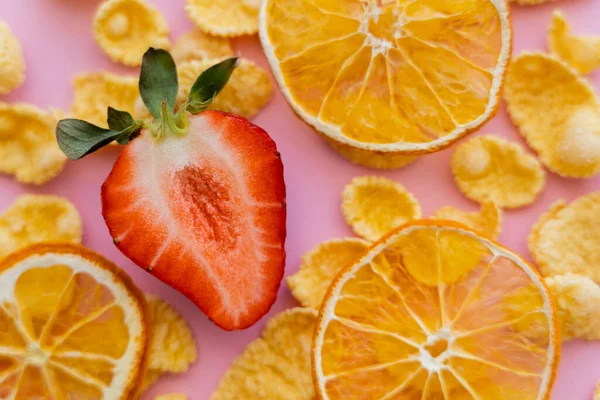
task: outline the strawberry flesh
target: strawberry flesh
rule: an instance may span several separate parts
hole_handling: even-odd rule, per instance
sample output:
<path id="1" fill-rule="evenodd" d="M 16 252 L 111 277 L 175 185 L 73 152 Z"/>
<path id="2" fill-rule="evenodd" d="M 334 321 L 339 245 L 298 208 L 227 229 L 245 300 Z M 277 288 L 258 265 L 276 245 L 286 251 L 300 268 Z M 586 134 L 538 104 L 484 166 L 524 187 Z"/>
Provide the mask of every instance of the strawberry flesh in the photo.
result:
<path id="1" fill-rule="evenodd" d="M 103 214 L 111 235 L 119 249 L 135 263 L 188 297 L 217 325 L 228 330 L 250 327 L 267 312 L 275 300 L 284 271 L 285 255 L 284 245 L 286 233 L 285 188 L 282 163 L 274 143 L 265 131 L 241 117 L 217 111 L 206 111 L 196 116 L 190 116 L 189 132 L 183 137 L 168 136 L 156 142 L 148 129 L 124 148 L 102 188 Z"/>

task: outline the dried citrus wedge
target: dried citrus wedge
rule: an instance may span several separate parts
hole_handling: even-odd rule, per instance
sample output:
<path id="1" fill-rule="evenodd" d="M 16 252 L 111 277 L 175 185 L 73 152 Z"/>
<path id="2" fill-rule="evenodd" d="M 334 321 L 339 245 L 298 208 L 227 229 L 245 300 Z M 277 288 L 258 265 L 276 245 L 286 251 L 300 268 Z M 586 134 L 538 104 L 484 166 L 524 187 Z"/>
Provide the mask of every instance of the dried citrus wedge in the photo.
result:
<path id="1" fill-rule="evenodd" d="M 140 383 L 145 363 L 145 350 L 147 343 L 147 327 L 144 297 L 127 275 L 112 263 L 87 249 L 74 245 L 36 245 L 9 256 L 0 263 L 0 285 L 3 289 L 0 305 L 0 369 L 1 373 L 0 392 L 3 398 L 30 399 L 128 399 Z"/>
<path id="2" fill-rule="evenodd" d="M 507 2 L 503 0 L 477 0 L 445 1 L 441 0 L 385 1 L 346 0 L 342 1 L 286 0 L 267 0 L 262 3 L 259 23 L 260 37 L 267 57 L 283 93 L 296 112 L 329 140 L 354 148 L 388 155 L 430 153 L 448 146 L 469 132 L 477 129 L 495 113 L 510 52 L 512 35 Z"/>
<path id="3" fill-rule="evenodd" d="M 313 374 L 318 393 L 321 399 L 487 399 L 547 399 L 555 376 L 560 348 L 557 314 L 548 289 L 535 269 L 518 255 L 460 225 L 443 221 L 419 221 L 404 225 L 386 236 L 365 255 L 339 274 L 329 289 L 320 311 L 313 346 Z M 484 253 L 478 264 L 472 265 L 469 254 L 475 249 Z M 514 301 L 514 297 L 524 292 L 528 293 L 527 301 Z"/>

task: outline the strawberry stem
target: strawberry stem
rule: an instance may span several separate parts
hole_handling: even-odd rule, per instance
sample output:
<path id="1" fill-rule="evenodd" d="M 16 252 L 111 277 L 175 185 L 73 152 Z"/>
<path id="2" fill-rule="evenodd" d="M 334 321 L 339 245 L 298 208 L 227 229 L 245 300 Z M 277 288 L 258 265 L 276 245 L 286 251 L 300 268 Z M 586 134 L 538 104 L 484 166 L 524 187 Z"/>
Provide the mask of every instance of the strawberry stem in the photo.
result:
<path id="1" fill-rule="evenodd" d="M 189 121 L 185 112 L 179 112 L 174 115 L 171 110 L 166 100 L 162 100 L 160 106 L 160 119 L 151 124 L 150 127 L 152 134 L 156 140 L 160 140 L 168 136 L 172 136 L 181 137 L 186 135 L 189 129 Z"/>

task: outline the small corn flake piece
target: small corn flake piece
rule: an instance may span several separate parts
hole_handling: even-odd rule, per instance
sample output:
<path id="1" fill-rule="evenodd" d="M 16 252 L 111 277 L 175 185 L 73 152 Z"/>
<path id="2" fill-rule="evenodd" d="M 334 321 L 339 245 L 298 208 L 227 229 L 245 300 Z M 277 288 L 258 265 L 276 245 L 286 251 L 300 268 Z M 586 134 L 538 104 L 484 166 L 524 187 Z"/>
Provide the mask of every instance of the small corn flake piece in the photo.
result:
<path id="1" fill-rule="evenodd" d="M 148 369 L 144 378 L 142 382 L 141 388 L 141 392 L 144 392 L 158 380 L 162 374 L 161 371 Z"/>
<path id="2" fill-rule="evenodd" d="M 600 254 L 597 250 L 600 239 L 600 226 L 596 223 L 600 218 L 600 192 L 595 192 L 581 197 L 568 205 L 560 201 L 551 206 L 550 210 L 541 216 L 535 225 L 528 239 L 529 250 L 544 276 L 550 276 L 571 273 L 586 276 L 600 283 Z"/>
<path id="3" fill-rule="evenodd" d="M 600 104 L 590 84 L 565 63 L 552 56 L 536 53 L 524 53 L 513 59 L 507 73 L 505 85 L 505 96 L 510 116 L 519 129 L 520 133 L 538 154 L 542 163 L 551 171 L 565 177 L 580 178 L 590 177 L 600 172 Z"/>
<path id="4" fill-rule="evenodd" d="M 421 206 L 414 196 L 401 185 L 384 177 L 372 176 L 354 178 L 344 189 L 342 195 L 342 212 L 346 221 L 358 236 L 371 241 L 376 241 L 393 229 L 404 224 L 409 221 L 421 218 L 422 214 Z"/>
<path id="5" fill-rule="evenodd" d="M 10 104 L 0 103 L 0 173 L 12 175 L 20 182 L 31 184 L 43 184 L 59 175 L 64 168 L 67 158 L 57 145 L 55 132 L 57 121 L 53 115 L 32 105 L 23 103 Z"/>
<path id="6" fill-rule="evenodd" d="M 15 251 L 36 243 L 53 242 L 81 243 L 82 237 L 82 220 L 76 207 L 65 198 L 51 195 L 22 195 L 0 216 L 0 259 Z"/>
<path id="7" fill-rule="evenodd" d="M 594 392 L 594 399 L 592 400 L 600 400 L 600 383 L 598 383 Z"/>
<path id="8" fill-rule="evenodd" d="M 446 206 L 437 210 L 431 218 L 441 220 L 449 220 L 459 222 L 481 234 L 491 239 L 497 239 L 501 232 L 502 214 L 501 209 L 492 202 L 485 202 L 481 204 L 480 212 L 466 212 L 455 208 L 451 206 Z"/>
<path id="9" fill-rule="evenodd" d="M 311 345 L 317 318 L 317 311 L 310 308 L 293 308 L 279 314 L 269 321 L 263 333 L 263 337 L 255 340 L 248 345 L 243 353 L 234 361 L 232 366 L 223 377 L 217 389 L 209 399 L 214 400 L 249 399 L 296 400 L 310 400 L 316 397 L 311 372 Z"/>
<path id="10" fill-rule="evenodd" d="M 552 2 L 557 0 L 509 0 L 520 5 L 528 5 L 526 6 L 532 5 L 536 5 Z"/>
<path id="11" fill-rule="evenodd" d="M 252 118 L 266 105 L 272 95 L 273 89 L 268 73 L 249 60 L 241 59 L 238 67 L 234 70 L 228 83 L 225 87 L 217 96 L 209 108 L 228 112 L 248 118 Z M 178 72 L 180 89 L 178 99 L 180 103 L 185 101 L 193 84 L 201 73 L 221 60 L 208 59 L 201 61 L 193 61 L 179 65 Z"/>
<path id="12" fill-rule="evenodd" d="M 201 61 L 205 59 L 220 59 L 233 56 L 234 52 L 229 39 L 210 35 L 198 29 L 194 29 L 179 37 L 174 44 L 171 53 L 177 65 L 194 60 Z"/>
<path id="13" fill-rule="evenodd" d="M 556 10 L 553 15 L 553 19 L 549 29 L 548 42 L 548 49 L 582 74 L 587 74 L 600 67 L 600 36 L 576 36 L 571 33 L 571 29 L 564 16 L 560 11 Z"/>
<path id="14" fill-rule="evenodd" d="M 126 111 L 135 116 L 135 103 L 139 95 L 138 78 L 130 76 L 122 76 L 106 72 L 79 73 L 73 80 L 74 94 L 74 102 L 70 112 L 74 118 L 85 120 L 101 127 L 108 128 L 107 119 L 107 110 L 109 106 L 122 111 Z"/>
<path id="15" fill-rule="evenodd" d="M 150 375 L 154 371 L 161 372 L 180 373 L 188 371 L 190 365 L 197 360 L 197 353 L 196 344 L 189 326 L 183 318 L 176 310 L 156 296 L 148 293 L 146 296 L 152 329 L 152 337 L 150 345 L 149 366 Z"/>
<path id="16" fill-rule="evenodd" d="M 333 140 L 329 140 L 325 138 L 328 144 L 341 155 L 353 163 L 375 169 L 397 169 L 405 167 L 415 161 L 419 157 L 415 156 L 411 156 L 390 154 L 378 154 L 360 149 L 350 147 Z"/>
<path id="17" fill-rule="evenodd" d="M 362 239 L 354 238 L 345 238 L 343 239 L 335 239 L 329 240 L 318 245 L 303 256 L 299 270 L 294 274 L 287 278 L 287 282 L 293 295 L 303 307 L 319 308 L 326 293 L 333 280 L 342 269 L 353 264 L 369 247 L 370 243 Z"/>
<path id="18" fill-rule="evenodd" d="M 21 86 L 25 78 L 25 62 L 21 45 L 19 41 L 14 35 L 7 24 L 0 20 L 0 94 L 4 95 Z"/>
<path id="19" fill-rule="evenodd" d="M 107 55 L 114 61 L 129 66 L 141 66 L 142 56 L 149 47 L 160 48 L 166 48 L 170 47 L 169 34 L 169 28 L 165 19 L 157 9 L 144 0 L 106 0 L 98 9 L 94 18 L 93 30 L 96 41 Z"/>
<path id="20" fill-rule="evenodd" d="M 255 34 L 258 30 L 258 17 L 260 4 L 260 0 L 187 0 L 185 9 L 190 19 L 203 31 L 218 36 L 230 37 Z"/>
<path id="21" fill-rule="evenodd" d="M 498 137 L 489 135 L 474 138 L 462 144 L 457 148 L 452 157 L 452 169 L 456 184 L 463 193 L 469 198 L 480 203 L 492 201 L 499 207 L 514 208 L 521 207 L 532 203 L 542 191 L 545 183 L 545 175 L 541 164 L 532 156 L 527 154 L 521 146 Z"/>
<path id="22" fill-rule="evenodd" d="M 600 287 L 592 280 L 584 276 L 573 274 L 566 274 L 549 277 L 545 279 L 548 286 L 555 300 L 557 306 L 560 326 L 563 340 L 567 340 L 575 338 L 590 340 L 600 340 Z"/>
<path id="23" fill-rule="evenodd" d="M 188 400 L 188 396 L 186 394 L 180 393 L 170 393 L 172 394 L 168 394 L 157 396 L 156 395 L 155 400 Z"/>

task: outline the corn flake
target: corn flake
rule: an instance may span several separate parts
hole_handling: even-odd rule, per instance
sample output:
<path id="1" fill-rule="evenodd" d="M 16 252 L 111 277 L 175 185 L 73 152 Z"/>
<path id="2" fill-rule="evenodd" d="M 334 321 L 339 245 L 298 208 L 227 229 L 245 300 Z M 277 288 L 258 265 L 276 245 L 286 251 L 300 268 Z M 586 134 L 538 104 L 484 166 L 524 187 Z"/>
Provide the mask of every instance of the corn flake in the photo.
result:
<path id="1" fill-rule="evenodd" d="M 12 175 L 20 182 L 31 184 L 42 184 L 56 177 L 64 169 L 67 159 L 58 146 L 55 135 L 56 126 L 58 121 L 49 113 L 29 104 L 21 103 L 12 104 L 0 103 L 0 173 Z"/>
<path id="2" fill-rule="evenodd" d="M 370 243 L 362 239 L 354 238 L 345 238 L 343 239 L 335 239 L 329 240 L 318 245 L 303 256 L 299 270 L 294 274 L 287 278 L 287 282 L 293 295 L 299 302 L 302 306 L 318 309 L 329 287 L 338 273 L 344 268 L 353 264 L 369 247 Z"/>
<path id="3" fill-rule="evenodd" d="M 143 0 L 107 0 L 100 6 L 95 15 L 93 28 L 96 41 L 107 55 L 114 61 L 129 66 L 141 66 L 142 57 L 149 47 L 160 48 L 166 48 L 170 47 L 168 24 L 158 9 Z"/>
<path id="4" fill-rule="evenodd" d="M 152 327 L 152 337 L 150 345 L 149 366 L 149 371 L 180 373 L 188 371 L 190 364 L 196 361 L 197 357 L 197 353 L 196 344 L 189 326 L 183 318 L 176 310 L 156 296 L 148 293 L 146 297 L 148 305 L 150 323 Z"/>
<path id="5" fill-rule="evenodd" d="M 141 392 L 144 392 L 158 380 L 162 374 L 162 372 L 155 370 L 148 369 L 144 378 L 142 382 L 141 388 Z"/>
<path id="6" fill-rule="evenodd" d="M 565 177 L 581 178 L 592 176 L 600 172 L 600 104 L 592 88 L 587 81 L 578 75 L 576 71 L 555 57 L 538 53 L 524 53 L 514 59 L 509 67 L 505 84 L 505 96 L 510 116 L 519 129 L 520 133 L 538 154 L 542 163 L 553 172 Z"/>
<path id="7" fill-rule="evenodd" d="M 421 206 L 414 196 L 401 185 L 384 177 L 373 176 L 355 177 L 344 189 L 342 195 L 342 212 L 346 221 L 357 235 L 370 241 L 376 241 L 393 229 L 404 224 L 409 221 L 421 218 L 422 214 Z"/>
<path id="8" fill-rule="evenodd" d="M 600 192 L 596 192 L 581 197 L 567 205 L 560 201 L 551 206 L 550 210 L 541 216 L 535 225 L 528 239 L 529 250 L 544 276 L 550 276 L 571 273 L 587 276 L 595 281 L 600 281 L 600 254 L 597 250 L 600 239 L 600 226 L 596 223 L 600 218 Z"/>
<path id="9" fill-rule="evenodd" d="M 210 35 L 198 29 L 194 29 L 179 37 L 171 50 L 171 54 L 178 65 L 182 63 L 196 60 L 201 61 L 205 59 L 220 59 L 233 56 L 234 52 L 229 39 Z"/>
<path id="10" fill-rule="evenodd" d="M 218 36 L 224 36 L 229 37 L 255 34 L 258 30 L 258 17 L 260 4 L 260 0 L 237 0 L 233 1 L 223 0 L 187 0 L 185 8 L 191 20 L 203 31 Z"/>
<path id="11" fill-rule="evenodd" d="M 82 237 L 82 220 L 76 207 L 65 198 L 51 195 L 22 195 L 0 216 L 0 259 L 13 252 L 33 244 L 47 242 L 56 242 L 81 243 Z"/>
<path id="12" fill-rule="evenodd" d="M 257 114 L 266 104 L 272 95 L 273 89 L 268 73 L 249 60 L 242 59 L 224 89 L 218 94 L 213 102 L 208 108 L 220 110 L 250 118 Z M 178 70 L 180 89 L 178 99 L 180 103 L 185 101 L 193 84 L 201 73 L 221 60 L 212 59 L 201 61 L 192 61 L 181 65 Z"/>
<path id="13" fill-rule="evenodd" d="M 459 222 L 490 239 L 497 239 L 501 232 L 502 212 L 493 202 L 485 202 L 481 204 L 480 212 L 466 212 L 455 208 L 451 206 L 446 206 L 438 209 L 431 218 L 438 220 L 449 220 Z"/>
<path id="14" fill-rule="evenodd" d="M 452 169 L 455 181 L 460 190 L 470 199 L 482 203 L 491 201 L 500 207 L 513 208 L 521 207 L 532 203 L 542 191 L 545 183 L 545 176 L 542 166 L 534 157 L 526 153 L 521 146 L 498 137 L 489 135 L 474 138 L 462 144 L 457 148 L 452 157 Z"/>
<path id="15" fill-rule="evenodd" d="M 106 72 L 95 72 L 91 73 L 83 73 L 78 75 L 73 79 L 74 95 L 74 103 L 70 112 L 75 118 L 84 120 L 104 128 L 108 128 L 107 119 L 107 110 L 109 106 L 119 110 L 128 112 L 137 117 L 136 112 L 135 104 L 139 95 L 138 78 L 130 76 L 122 76 Z"/>
<path id="16" fill-rule="evenodd" d="M 19 41 L 14 35 L 8 25 L 0 20 L 0 49 L 3 49 L 0 52 L 0 94 L 4 95 L 21 86 L 25 78 L 25 61 L 23 55 L 22 47 Z"/>
<path id="17" fill-rule="evenodd" d="M 582 74 L 587 74 L 600 67 L 600 36 L 576 36 L 571 33 L 571 29 L 564 16 L 560 11 L 556 10 L 553 15 L 553 19 L 549 30 L 548 41 L 548 49 Z"/>
<path id="18" fill-rule="evenodd" d="M 600 383 L 598 383 L 594 392 L 594 399 L 592 400 L 600 400 Z"/>
<path id="19" fill-rule="evenodd" d="M 557 0 L 511 0 L 511 1 L 520 5 L 528 5 L 526 6 L 533 5 L 537 5 L 551 2 Z"/>
<path id="20" fill-rule="evenodd" d="M 188 400 L 188 396 L 186 394 L 180 393 L 172 393 L 170 394 L 161 395 L 156 397 L 155 396 L 155 400 Z"/>
<path id="21" fill-rule="evenodd" d="M 311 372 L 311 345 L 317 318 L 317 311 L 310 308 L 293 308 L 280 313 L 268 322 L 262 337 L 255 340 L 248 345 L 243 353 L 234 361 L 232 366 L 224 375 L 216 391 L 209 399 L 213 400 L 250 399 L 291 400 L 308 400 L 316 398 Z"/>
<path id="22" fill-rule="evenodd" d="M 375 169 L 397 169 L 402 168 L 412 163 L 419 157 L 413 156 L 390 154 L 380 154 L 351 147 L 330 139 L 325 138 L 328 144 L 341 155 L 353 163 Z"/>
<path id="23" fill-rule="evenodd" d="M 566 274 L 546 278 L 546 283 L 554 297 L 558 312 L 558 317 L 563 340 L 568 340 L 574 338 L 590 340 L 600 340 L 600 287 L 593 281 L 586 277 L 574 274 Z"/>

